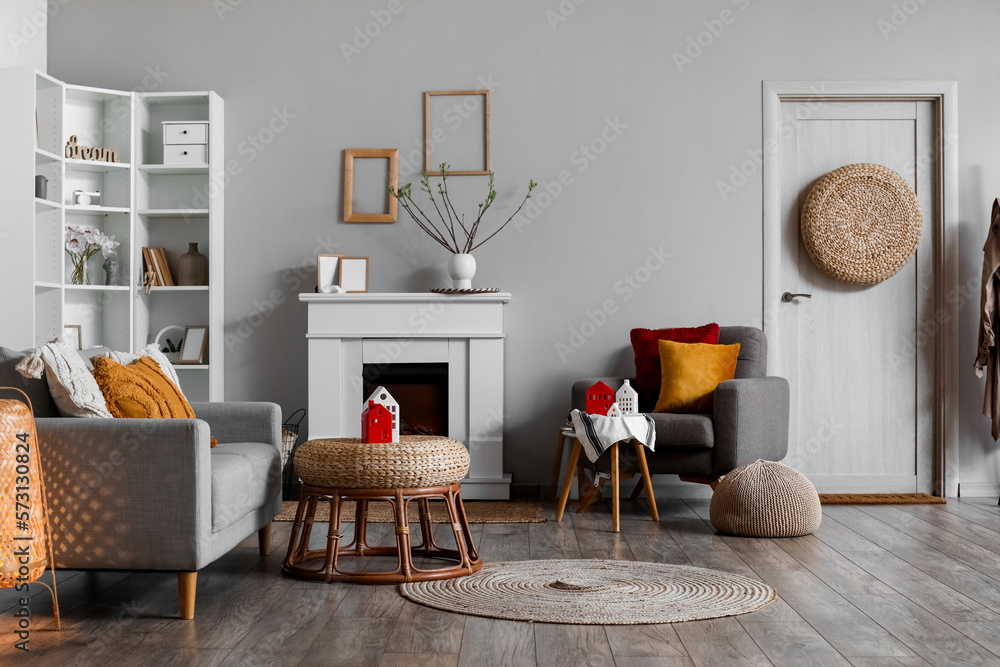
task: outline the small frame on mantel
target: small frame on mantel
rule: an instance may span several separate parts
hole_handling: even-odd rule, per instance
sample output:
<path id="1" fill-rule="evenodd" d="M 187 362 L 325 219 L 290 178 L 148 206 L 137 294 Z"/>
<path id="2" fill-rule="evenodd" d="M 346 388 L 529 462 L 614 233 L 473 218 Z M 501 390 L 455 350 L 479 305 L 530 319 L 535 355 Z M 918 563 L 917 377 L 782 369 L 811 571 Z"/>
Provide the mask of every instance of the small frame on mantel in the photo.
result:
<path id="1" fill-rule="evenodd" d="M 447 123 L 453 133 L 469 122 L 479 110 L 479 105 L 474 99 L 470 106 L 468 99 L 481 96 L 483 139 L 482 147 L 484 160 L 483 169 L 449 169 L 449 176 L 474 175 L 488 175 L 491 169 L 490 154 L 490 90 L 465 90 L 463 91 L 428 91 L 424 93 L 424 141 L 425 171 L 431 176 L 442 176 L 441 172 L 437 169 L 440 164 L 449 160 L 433 157 L 434 146 L 444 144 L 447 139 L 452 139 L 451 145 L 455 144 L 454 137 L 448 137 L 443 128 L 433 126 L 432 97 L 459 97 L 467 99 L 457 103 L 443 115 L 442 119 Z"/>
<path id="2" fill-rule="evenodd" d="M 344 166 L 344 222 L 382 223 L 393 223 L 397 221 L 397 199 L 392 196 L 387 196 L 389 210 L 385 213 L 362 213 L 354 211 L 354 158 L 379 158 L 388 160 L 387 176 L 385 185 L 389 185 L 395 190 L 398 185 L 398 149 L 345 149 Z M 385 188 L 381 187 L 380 192 L 385 194 Z"/>
<path id="3" fill-rule="evenodd" d="M 368 292 L 369 265 L 369 257 L 342 257 L 340 261 L 340 285 L 346 293 L 364 293 Z"/>
<path id="4" fill-rule="evenodd" d="M 79 350 L 83 350 L 82 341 L 82 329 L 81 325 L 65 324 L 63 328 L 64 329 L 63 338 L 71 347 L 75 345 L 75 349 Z"/>
<path id="5" fill-rule="evenodd" d="M 332 287 L 339 286 L 338 273 L 340 255 L 324 254 L 317 255 L 317 291 L 320 293 L 328 293 L 333 292 Z"/>

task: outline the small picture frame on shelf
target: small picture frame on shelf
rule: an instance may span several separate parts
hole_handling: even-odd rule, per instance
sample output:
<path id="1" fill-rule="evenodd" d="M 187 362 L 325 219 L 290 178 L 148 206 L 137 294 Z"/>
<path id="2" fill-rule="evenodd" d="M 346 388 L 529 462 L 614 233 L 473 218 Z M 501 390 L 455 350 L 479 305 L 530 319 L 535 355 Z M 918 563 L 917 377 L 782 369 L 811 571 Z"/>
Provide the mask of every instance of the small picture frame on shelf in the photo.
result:
<path id="1" fill-rule="evenodd" d="M 63 326 L 64 331 L 63 338 L 66 343 L 78 350 L 82 350 L 82 334 L 81 325 L 67 324 Z"/>
<path id="2" fill-rule="evenodd" d="M 182 365 L 197 365 L 204 364 L 208 341 L 208 326 L 187 326 L 185 331 L 177 362 L 176 363 Z"/>
<path id="3" fill-rule="evenodd" d="M 388 185 L 395 189 L 398 185 L 398 149 L 346 149 L 344 153 L 344 222 L 393 223 L 397 221 L 397 199 L 387 194 L 384 187 L 380 187 L 379 191 L 383 193 L 387 206 L 387 211 L 378 213 L 367 213 L 355 211 L 354 183 L 355 159 L 387 159 L 387 168 L 384 185 Z"/>
<path id="4" fill-rule="evenodd" d="M 322 293 L 332 293 L 337 291 L 335 288 L 339 286 L 339 279 L 338 272 L 341 255 L 321 254 L 317 256 L 317 292 Z"/>
<path id="5" fill-rule="evenodd" d="M 342 257 L 340 260 L 340 287 L 347 293 L 364 293 L 368 292 L 369 257 Z"/>

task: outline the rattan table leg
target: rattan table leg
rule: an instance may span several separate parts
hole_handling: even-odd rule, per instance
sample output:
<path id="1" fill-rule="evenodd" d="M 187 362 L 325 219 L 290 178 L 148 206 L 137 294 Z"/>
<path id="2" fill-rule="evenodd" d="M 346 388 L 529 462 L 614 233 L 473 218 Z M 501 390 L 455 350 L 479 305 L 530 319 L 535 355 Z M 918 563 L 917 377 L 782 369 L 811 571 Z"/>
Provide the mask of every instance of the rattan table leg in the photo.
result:
<path id="1" fill-rule="evenodd" d="M 465 536 L 467 549 L 469 554 L 470 562 L 480 561 L 478 552 L 475 547 L 460 490 L 455 495 L 456 509 L 463 532 Z"/>
<path id="2" fill-rule="evenodd" d="M 405 581 L 412 581 L 412 560 L 410 548 L 408 520 L 406 503 L 401 489 L 396 489 L 395 496 L 395 530 L 399 561 L 399 567 Z"/>
<path id="3" fill-rule="evenodd" d="M 341 535 L 339 528 L 340 497 L 339 493 L 335 493 L 331 498 L 330 519 L 328 526 L 328 530 L 326 550 L 323 572 L 325 572 L 327 582 L 331 581 L 336 567 L 335 563 L 339 542 Z"/>
<path id="4" fill-rule="evenodd" d="M 430 554 L 431 550 L 435 548 L 436 544 L 433 537 L 433 530 L 430 517 L 429 502 L 428 498 L 421 498 L 417 500 L 420 519 L 420 525 L 422 537 L 422 544 L 415 548 L 422 550 L 425 556 Z"/>
<path id="5" fill-rule="evenodd" d="M 366 547 L 368 547 L 366 535 L 367 531 L 368 503 L 367 499 L 360 498 L 356 500 L 356 510 L 355 527 L 356 537 L 355 541 L 356 555 L 360 556 L 364 555 Z"/>
<path id="6" fill-rule="evenodd" d="M 296 541 L 302 528 L 304 516 L 307 504 L 300 499 L 297 508 L 289 540 L 289 545 L 286 554 L 286 562 L 290 562 L 296 547 Z"/>
<path id="7" fill-rule="evenodd" d="M 298 551 L 298 559 L 302 559 L 306 557 L 317 506 L 318 496 L 314 493 L 308 493 L 306 499 L 307 507 L 302 535 Z M 307 493 L 304 488 L 303 493 Z"/>

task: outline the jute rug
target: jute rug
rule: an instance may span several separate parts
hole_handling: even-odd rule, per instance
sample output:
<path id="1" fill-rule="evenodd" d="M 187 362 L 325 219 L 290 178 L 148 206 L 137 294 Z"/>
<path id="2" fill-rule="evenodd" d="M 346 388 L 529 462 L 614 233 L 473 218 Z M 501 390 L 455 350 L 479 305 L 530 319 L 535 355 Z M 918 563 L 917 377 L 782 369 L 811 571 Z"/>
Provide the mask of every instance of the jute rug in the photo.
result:
<path id="1" fill-rule="evenodd" d="M 464 504 L 469 523 L 539 523 L 546 522 L 543 512 L 543 507 L 541 503 L 494 501 L 469 501 Z M 391 504 L 387 502 L 369 502 L 368 523 L 394 523 Z M 433 523 L 450 523 L 444 503 L 431 501 L 429 505 Z M 290 522 L 294 520 L 298 503 L 294 501 L 283 501 L 281 513 L 273 520 Z M 342 508 L 341 521 L 348 522 L 355 522 L 355 501 L 345 501 Z M 325 502 L 318 504 L 315 521 L 328 523 L 330 515 L 330 504 Z M 409 505 L 409 522 L 419 523 L 418 506 L 412 501 Z"/>
<path id="2" fill-rule="evenodd" d="M 921 493 L 904 493 L 900 494 L 818 494 L 821 504 L 826 505 L 905 505 L 928 504 L 947 504 L 945 498 L 933 496 Z"/>
<path id="3" fill-rule="evenodd" d="M 734 615 L 756 611 L 777 600 L 776 591 L 764 583 L 735 574 L 686 566 L 656 563 L 612 560 L 542 560 L 488 563 L 476 574 L 451 579 L 400 584 L 401 594 L 414 602 L 447 611 L 501 619 L 568 624 L 591 624 L 608 625 L 669 623 Z"/>

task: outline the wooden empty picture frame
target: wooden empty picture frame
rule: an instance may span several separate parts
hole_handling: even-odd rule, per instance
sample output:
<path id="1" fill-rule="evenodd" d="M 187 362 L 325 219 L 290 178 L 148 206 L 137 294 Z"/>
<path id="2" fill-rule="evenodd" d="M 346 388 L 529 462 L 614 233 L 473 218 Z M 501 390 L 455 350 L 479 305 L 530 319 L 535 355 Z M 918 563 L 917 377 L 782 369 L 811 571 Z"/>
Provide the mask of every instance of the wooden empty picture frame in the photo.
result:
<path id="1" fill-rule="evenodd" d="M 368 271 L 369 257 L 342 257 L 340 261 L 340 285 L 346 293 L 364 293 L 368 292 Z"/>
<path id="2" fill-rule="evenodd" d="M 483 132 L 482 145 L 484 163 L 481 170 L 474 165 L 459 165 L 452 163 L 448 175 L 488 175 L 490 171 L 490 90 L 466 90 L 464 91 L 429 91 L 424 93 L 424 141 L 425 169 L 431 176 L 440 176 L 439 165 L 450 160 L 434 157 L 434 147 L 443 145 L 452 148 L 455 144 L 455 133 L 473 117 L 481 112 Z M 434 117 L 432 107 L 432 97 L 452 97 L 475 98 L 481 96 L 482 100 L 474 100 L 470 104 L 468 99 L 456 103 L 452 108 L 445 112 L 442 119 L 448 124 L 452 137 L 443 127 L 434 127 Z"/>
<path id="3" fill-rule="evenodd" d="M 341 256 L 328 254 L 321 254 L 317 256 L 317 291 L 321 293 L 329 293 L 333 291 L 329 288 L 339 285 L 338 275 L 339 263 Z"/>
<path id="4" fill-rule="evenodd" d="M 393 223 L 397 221 L 397 199 L 385 192 L 384 185 L 390 185 L 395 189 L 398 184 L 398 149 L 346 149 L 344 160 L 344 222 Z M 371 158 L 388 159 L 388 167 L 386 181 L 379 190 L 387 196 L 388 204 L 388 213 L 362 213 L 354 211 L 354 158 Z"/>
<path id="5" fill-rule="evenodd" d="M 81 325 L 75 325 L 67 324 L 62 328 L 64 329 L 63 338 L 70 346 L 78 350 L 82 350 L 82 332 Z"/>
<path id="6" fill-rule="evenodd" d="M 189 326 L 185 328 L 185 332 L 178 359 L 177 364 L 204 364 L 208 340 L 208 326 Z"/>

